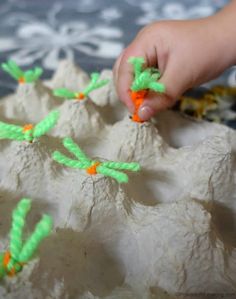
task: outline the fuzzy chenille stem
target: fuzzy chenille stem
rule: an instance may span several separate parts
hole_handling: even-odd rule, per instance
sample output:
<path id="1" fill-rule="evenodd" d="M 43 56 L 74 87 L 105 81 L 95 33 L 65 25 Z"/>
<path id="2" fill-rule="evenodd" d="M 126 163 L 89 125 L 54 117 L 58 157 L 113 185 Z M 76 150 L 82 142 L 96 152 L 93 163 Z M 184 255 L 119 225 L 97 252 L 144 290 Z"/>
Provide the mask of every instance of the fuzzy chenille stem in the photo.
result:
<path id="1" fill-rule="evenodd" d="M 139 163 L 133 162 L 129 163 L 121 162 L 117 162 L 110 161 L 106 162 L 103 162 L 102 165 L 109 168 L 120 170 L 125 170 L 136 171 L 140 170 L 140 166 Z"/>
<path id="2" fill-rule="evenodd" d="M 108 80 L 102 80 L 98 81 L 100 76 L 99 73 L 92 73 L 91 76 L 91 80 L 87 87 L 82 91 L 82 95 L 83 94 L 87 97 L 91 91 L 92 92 L 94 90 L 99 88 L 105 85 L 110 81 Z"/>
<path id="3" fill-rule="evenodd" d="M 53 93 L 55 96 L 65 98 L 69 100 L 77 98 L 76 97 L 76 93 L 69 90 L 70 89 L 64 88 L 57 88 L 59 89 L 55 89 L 53 92 Z"/>
<path id="4" fill-rule="evenodd" d="M 22 127 L 20 126 L 18 126 L 10 124 L 5 123 L 0 121 L 0 132 L 2 131 L 6 131 L 10 133 L 12 132 L 17 133 L 22 133 Z"/>
<path id="5" fill-rule="evenodd" d="M 67 150 L 71 153 L 84 165 L 88 167 L 91 166 L 92 161 L 90 160 L 80 148 L 71 138 L 64 138 L 63 140 L 63 144 Z"/>
<path id="6" fill-rule="evenodd" d="M 134 74 L 134 78 L 130 88 L 131 92 L 130 93 L 131 98 L 134 105 L 134 112 L 132 118 L 133 121 L 143 123 L 142 119 L 140 119 L 139 114 L 139 110 L 142 105 L 149 90 L 155 91 L 156 92 L 161 93 L 165 92 L 165 88 L 164 84 L 161 83 L 156 81 L 160 78 L 160 72 L 156 69 L 152 67 L 147 68 L 142 70 L 143 67 L 145 62 L 143 58 L 144 57 L 130 57 L 128 61 L 130 63 L 133 65 Z"/>
<path id="7" fill-rule="evenodd" d="M 110 81 L 107 79 L 98 81 L 100 76 L 99 73 L 93 73 L 92 72 L 90 81 L 88 84 L 82 91 L 74 92 L 66 88 L 59 88 L 54 90 L 53 93 L 56 96 L 65 98 L 71 100 L 73 99 L 82 100 L 87 97 L 89 96 L 90 92 L 103 86 L 107 84 Z"/>
<path id="8" fill-rule="evenodd" d="M 35 230 L 23 246 L 19 256 L 19 260 L 21 263 L 25 263 L 29 261 L 43 239 L 44 239 L 50 234 L 52 227 L 52 219 L 51 217 L 47 215 L 43 215 L 42 219 L 40 221 L 36 226 Z"/>
<path id="9" fill-rule="evenodd" d="M 138 163 L 134 162 L 129 163 L 125 162 L 116 162 L 112 161 L 102 162 L 94 160 L 89 159 L 76 143 L 70 138 L 65 138 L 63 141 L 65 148 L 71 153 L 77 157 L 78 161 L 69 158 L 56 150 L 53 154 L 53 159 L 59 163 L 67 166 L 72 168 L 76 168 L 85 169 L 89 175 L 95 175 L 98 173 L 111 177 L 115 179 L 120 183 L 128 182 L 128 176 L 124 173 L 117 170 L 125 170 L 136 171 L 140 170 L 140 166 Z"/>
<path id="10" fill-rule="evenodd" d="M 54 160 L 60 164 L 62 164 L 69 167 L 74 168 L 86 169 L 87 167 L 87 165 L 85 165 L 82 163 L 80 161 L 71 159 L 62 154 L 58 151 L 55 151 L 52 156 L 53 160 Z"/>
<path id="11" fill-rule="evenodd" d="M 42 75 L 43 71 L 41 68 L 37 67 L 33 69 L 29 70 L 25 72 L 12 60 L 9 60 L 5 63 L 4 63 L 1 65 L 3 70 L 20 83 L 31 83 L 39 79 L 40 76 Z"/>
<path id="12" fill-rule="evenodd" d="M 28 198 L 23 198 L 18 204 L 12 215 L 12 225 L 10 233 L 10 248 L 11 256 L 16 260 L 18 260 L 19 254 L 22 248 L 22 235 L 23 229 L 25 225 L 25 218 L 31 207 L 31 202 Z"/>
<path id="13" fill-rule="evenodd" d="M 13 60 L 9 60 L 5 63 L 4 63 L 1 65 L 3 70 L 6 72 L 12 77 L 16 80 L 18 80 L 24 76 L 24 72 L 22 70 Z"/>
<path id="14" fill-rule="evenodd" d="M 144 59 L 141 57 L 132 57 L 127 61 L 133 65 L 134 73 L 134 79 L 131 86 L 131 90 L 133 91 L 137 91 L 149 89 L 161 93 L 165 91 L 165 88 L 163 84 L 157 82 L 157 78 L 158 80 L 160 76 L 158 69 L 152 68 L 147 68 L 143 70 L 142 69 L 142 68 L 144 64 Z"/>
<path id="15" fill-rule="evenodd" d="M 0 279 L 7 275 L 14 276 L 17 272 L 21 271 L 24 264 L 29 261 L 43 239 L 47 237 L 51 231 L 52 227 L 52 220 L 50 216 L 44 215 L 40 221 L 36 226 L 35 230 L 24 244 L 22 239 L 23 229 L 25 225 L 25 220 L 28 213 L 31 207 L 31 199 L 23 198 L 18 204 L 16 208 L 12 214 L 12 225 L 10 233 L 10 250 L 0 255 Z"/>
<path id="16" fill-rule="evenodd" d="M 111 177 L 118 181 L 120 183 L 127 183 L 128 181 L 128 176 L 126 174 L 113 169 L 108 168 L 102 165 L 101 165 L 97 167 L 97 172 L 106 176 Z"/>
<path id="17" fill-rule="evenodd" d="M 53 110 L 55 111 L 50 112 L 43 120 L 36 125 L 35 126 L 33 130 L 33 136 L 34 138 L 38 138 L 45 134 L 46 133 L 53 128 L 56 124 L 58 120 L 59 116 L 59 111 L 57 110 Z"/>

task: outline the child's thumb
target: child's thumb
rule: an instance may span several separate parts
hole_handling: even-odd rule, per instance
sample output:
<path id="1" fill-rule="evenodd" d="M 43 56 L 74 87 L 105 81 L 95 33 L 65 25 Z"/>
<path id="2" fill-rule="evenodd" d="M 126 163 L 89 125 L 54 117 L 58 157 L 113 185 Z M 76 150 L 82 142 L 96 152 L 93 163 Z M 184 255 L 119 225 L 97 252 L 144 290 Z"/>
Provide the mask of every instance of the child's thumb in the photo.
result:
<path id="1" fill-rule="evenodd" d="M 174 101 L 166 95 L 156 95 L 151 98 L 146 99 L 143 104 L 140 108 L 138 114 L 140 118 L 144 121 L 148 120 L 153 116 L 159 112 L 166 109 L 171 107 L 174 103 Z"/>

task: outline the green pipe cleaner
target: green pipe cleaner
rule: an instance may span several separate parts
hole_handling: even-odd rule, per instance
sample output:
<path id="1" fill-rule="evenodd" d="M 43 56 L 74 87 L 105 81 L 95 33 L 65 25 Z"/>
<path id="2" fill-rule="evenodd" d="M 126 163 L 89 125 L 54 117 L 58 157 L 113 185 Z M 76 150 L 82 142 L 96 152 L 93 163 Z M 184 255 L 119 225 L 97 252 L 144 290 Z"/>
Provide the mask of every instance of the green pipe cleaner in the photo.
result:
<path id="1" fill-rule="evenodd" d="M 165 92 L 165 85 L 156 81 L 160 78 L 160 73 L 158 69 L 151 67 L 143 70 L 143 66 L 145 62 L 143 58 L 141 57 L 132 57 L 127 61 L 133 65 L 134 73 L 134 79 L 131 86 L 131 90 L 133 91 L 148 90 L 152 90 L 156 92 L 162 93 Z"/>
<path id="2" fill-rule="evenodd" d="M 76 160 L 69 158 L 58 151 L 55 151 L 52 156 L 54 160 L 61 164 L 65 165 L 69 167 L 74 168 L 85 169 L 89 175 L 94 175 L 99 173 L 113 178 L 120 183 L 128 183 L 128 176 L 124 173 L 120 171 L 127 170 L 136 172 L 140 170 L 140 165 L 135 162 L 128 163 L 122 162 L 112 162 L 114 161 L 101 162 L 94 160 L 89 159 L 85 154 L 80 148 L 71 138 L 64 138 L 63 144 L 68 151 L 76 157 Z"/>
<path id="3" fill-rule="evenodd" d="M 44 119 L 34 126 L 32 124 L 28 124 L 24 126 L 20 126 L 9 124 L 2 122 L 0 122 L 0 139 L 8 139 L 20 141 L 27 141 L 32 142 L 33 140 L 42 136 L 45 134 L 55 126 L 58 120 L 59 116 L 59 111 L 55 110 L 51 112 L 44 118 Z"/>
<path id="4" fill-rule="evenodd" d="M 2 63 L 2 69 L 6 72 L 12 77 L 20 83 L 31 83 L 37 81 L 40 77 L 42 75 L 43 71 L 41 68 L 37 67 L 33 69 L 25 71 L 25 73 L 13 60 L 9 60 L 5 63 Z"/>
<path id="5" fill-rule="evenodd" d="M 22 249 L 19 255 L 19 260 L 24 263 L 28 262 L 32 257 L 34 253 L 37 249 L 39 245 L 42 241 L 44 239 L 48 236 L 51 230 L 52 226 L 52 221 L 51 217 L 47 215 L 43 215 L 43 216 L 39 223 L 37 224 L 35 229 L 31 236 L 28 239 L 22 248 Z"/>
<path id="6" fill-rule="evenodd" d="M 107 80 L 100 80 L 99 82 L 99 77 L 100 77 L 99 73 L 92 73 L 91 76 L 89 84 L 80 92 L 73 92 L 67 89 L 68 88 L 63 88 L 55 89 L 53 92 L 54 95 L 59 97 L 66 98 L 67 100 L 78 99 L 76 100 L 81 100 L 89 96 L 90 92 L 103 86 L 107 84 L 109 82 L 108 78 Z"/>
<path id="7" fill-rule="evenodd" d="M 45 239 L 50 233 L 52 229 L 52 220 L 50 216 L 44 214 L 40 222 L 36 226 L 34 231 L 24 244 L 22 237 L 27 215 L 30 210 L 31 206 L 31 199 L 24 198 L 20 200 L 12 214 L 12 226 L 10 232 L 10 242 L 9 251 L 6 252 L 0 255 L 0 278 L 7 276 L 5 275 L 13 276 L 20 271 L 21 271 L 25 263 L 29 262 L 35 252 L 39 246 L 43 239 Z"/>

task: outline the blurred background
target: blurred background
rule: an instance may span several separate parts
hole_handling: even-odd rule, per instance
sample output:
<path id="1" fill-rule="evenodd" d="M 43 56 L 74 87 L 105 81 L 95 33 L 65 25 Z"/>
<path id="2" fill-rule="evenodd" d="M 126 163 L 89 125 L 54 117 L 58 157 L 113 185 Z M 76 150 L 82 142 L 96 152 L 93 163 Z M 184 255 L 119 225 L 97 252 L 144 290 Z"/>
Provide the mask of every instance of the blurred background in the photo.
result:
<path id="1" fill-rule="evenodd" d="M 88 72 L 100 70 L 104 68 L 112 68 L 114 61 L 124 47 L 129 44 L 140 29 L 147 24 L 155 20 L 168 19 L 185 19 L 205 17 L 213 14 L 229 2 L 228 0 L 185 0 L 181 1 L 171 0 L 148 0 L 142 1 L 132 0 L 41 0 L 0 0 L 0 63 L 10 58 L 14 60 L 24 68 L 29 68 L 35 65 L 42 66 L 44 70 L 44 78 L 50 77 L 57 66 L 60 59 L 67 58 L 72 59 L 79 64 Z M 14 90 L 15 82 L 0 70 L 0 96 Z M 232 68 L 220 77 L 216 82 L 230 85 L 235 84 L 236 68 Z"/>

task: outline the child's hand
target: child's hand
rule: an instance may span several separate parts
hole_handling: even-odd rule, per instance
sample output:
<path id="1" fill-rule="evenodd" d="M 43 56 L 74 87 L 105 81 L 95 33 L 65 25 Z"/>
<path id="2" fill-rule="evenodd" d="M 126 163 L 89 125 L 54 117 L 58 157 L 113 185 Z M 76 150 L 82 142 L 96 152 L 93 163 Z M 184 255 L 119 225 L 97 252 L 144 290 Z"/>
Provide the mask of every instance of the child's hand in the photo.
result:
<path id="1" fill-rule="evenodd" d="M 219 21 L 215 16 L 204 19 L 189 21 L 164 21 L 151 24 L 141 30 L 134 40 L 122 53 L 116 62 L 114 69 L 114 75 L 117 91 L 120 98 L 133 113 L 133 105 L 128 92 L 133 78 L 132 67 L 127 61 L 130 56 L 143 56 L 148 66 L 154 66 L 158 67 L 162 75 L 160 82 L 164 83 L 166 87 L 166 95 L 150 93 L 139 110 L 140 119 L 147 120 L 157 112 L 172 106 L 175 102 L 187 89 L 203 83 L 218 76 L 224 69 L 233 63 L 229 56 L 225 47 L 222 37 L 224 33 L 221 27 L 223 21 L 218 25 Z"/>

